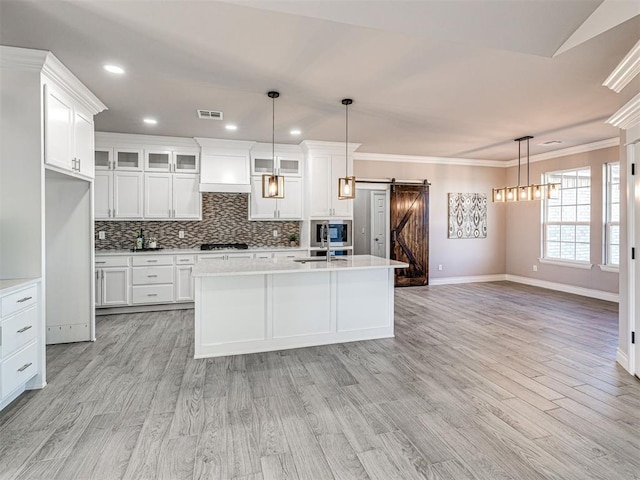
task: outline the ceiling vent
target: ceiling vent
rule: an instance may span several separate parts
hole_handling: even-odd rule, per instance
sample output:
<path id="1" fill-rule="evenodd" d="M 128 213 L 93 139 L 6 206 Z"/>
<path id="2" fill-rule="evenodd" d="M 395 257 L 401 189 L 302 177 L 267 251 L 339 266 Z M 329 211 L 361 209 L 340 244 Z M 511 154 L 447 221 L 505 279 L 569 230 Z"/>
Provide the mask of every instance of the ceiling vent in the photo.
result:
<path id="1" fill-rule="evenodd" d="M 215 120 L 222 120 L 223 118 L 223 112 L 219 111 L 209 110 L 199 109 L 197 110 L 198 118 L 202 119 Z"/>

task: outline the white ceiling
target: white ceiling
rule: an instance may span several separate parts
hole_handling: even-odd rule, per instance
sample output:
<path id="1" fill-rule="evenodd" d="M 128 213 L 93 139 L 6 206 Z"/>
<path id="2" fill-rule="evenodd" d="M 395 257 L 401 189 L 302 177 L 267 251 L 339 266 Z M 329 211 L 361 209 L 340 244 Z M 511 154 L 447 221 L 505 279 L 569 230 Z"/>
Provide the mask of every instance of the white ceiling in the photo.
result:
<path id="1" fill-rule="evenodd" d="M 344 141 L 344 96 L 355 99 L 350 109 L 349 141 L 363 144 L 358 151 L 461 158 L 509 160 L 517 156 L 516 136 L 533 135 L 531 155 L 616 137 L 619 131 L 603 122 L 620 107 L 620 97 L 601 84 L 640 37 L 640 15 L 626 21 L 559 54 L 552 56 L 596 10 L 603 7 L 602 0 L 342 1 L 301 0 L 297 1 L 83 1 L 77 2 L 0 0 L 0 44 L 50 50 L 110 108 L 96 117 L 96 129 L 102 131 L 271 141 L 271 102 L 265 92 L 276 88 L 282 95 L 276 102 L 276 143 L 298 143 L 303 139 Z M 224 122 L 197 120 L 196 108 L 223 110 Z M 118 78 L 101 70 L 104 63 L 123 65 L 127 73 Z M 144 115 L 159 119 L 156 127 L 143 124 Z M 556 139 L 565 143 L 547 148 L 537 144 Z M 299 127 L 303 133 L 298 139 L 288 134 L 291 127 Z M 239 129 L 232 133 L 223 128 L 226 122 L 236 123 Z"/>

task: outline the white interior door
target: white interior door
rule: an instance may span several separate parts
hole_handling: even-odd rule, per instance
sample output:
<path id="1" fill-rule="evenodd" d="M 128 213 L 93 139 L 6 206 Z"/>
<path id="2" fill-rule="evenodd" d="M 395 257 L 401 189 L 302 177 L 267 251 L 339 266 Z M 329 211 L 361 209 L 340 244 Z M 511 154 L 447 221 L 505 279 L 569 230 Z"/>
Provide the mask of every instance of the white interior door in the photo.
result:
<path id="1" fill-rule="evenodd" d="M 372 218 L 371 225 L 371 254 L 383 258 L 387 258 L 387 223 L 386 219 L 387 215 L 386 194 L 385 192 L 375 192 L 371 192 L 371 214 Z"/>

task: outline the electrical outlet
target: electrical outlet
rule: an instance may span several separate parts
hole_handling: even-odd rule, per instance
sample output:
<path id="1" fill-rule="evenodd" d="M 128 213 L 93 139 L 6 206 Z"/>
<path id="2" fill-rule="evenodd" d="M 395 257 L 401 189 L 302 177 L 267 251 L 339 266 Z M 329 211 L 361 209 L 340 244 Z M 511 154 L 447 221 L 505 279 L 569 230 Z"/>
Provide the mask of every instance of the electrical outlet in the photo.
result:
<path id="1" fill-rule="evenodd" d="M 104 231 L 99 231 L 98 234 L 98 238 L 101 240 L 105 240 L 106 236 L 106 235 Z"/>
<path id="2" fill-rule="evenodd" d="M 179 238 L 182 239 L 183 239 L 185 235 L 183 230 L 180 230 L 179 233 Z"/>
<path id="3" fill-rule="evenodd" d="M 538 270 L 538 269 L 537 265 L 533 265 L 533 272 L 537 272 Z"/>
<path id="4" fill-rule="evenodd" d="M 444 265 L 440 264 L 438 266 L 438 271 L 442 271 L 443 270 L 443 266 Z"/>
<path id="5" fill-rule="evenodd" d="M 279 234 L 278 235 L 278 230 L 276 229 L 277 230 L 273 230 L 273 237 L 276 238 L 277 238 Z"/>

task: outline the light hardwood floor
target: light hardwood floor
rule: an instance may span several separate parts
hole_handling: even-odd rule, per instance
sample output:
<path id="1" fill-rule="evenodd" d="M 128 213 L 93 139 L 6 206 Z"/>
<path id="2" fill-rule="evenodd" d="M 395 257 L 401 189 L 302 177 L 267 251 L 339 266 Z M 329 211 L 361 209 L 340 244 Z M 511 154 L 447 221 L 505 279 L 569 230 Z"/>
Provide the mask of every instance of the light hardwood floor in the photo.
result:
<path id="1" fill-rule="evenodd" d="M 25 394 L 0 414 L 0 478 L 35 479 L 365 479 L 563 479 L 640 479 L 640 381 L 616 365 L 617 308 L 615 304 L 505 282 L 481 284 L 417 287 L 396 290 L 396 338 L 207 360 L 193 360 L 193 311 L 181 311 L 99 317 L 97 342 L 52 346 L 47 348 L 49 384 L 44 390 Z"/>

